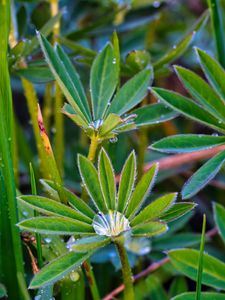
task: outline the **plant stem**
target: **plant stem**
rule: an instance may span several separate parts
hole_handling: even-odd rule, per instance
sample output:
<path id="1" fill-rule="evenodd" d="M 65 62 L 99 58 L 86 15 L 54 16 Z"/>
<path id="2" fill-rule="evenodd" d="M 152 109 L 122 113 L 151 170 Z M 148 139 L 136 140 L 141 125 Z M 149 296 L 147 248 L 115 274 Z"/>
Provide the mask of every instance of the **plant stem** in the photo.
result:
<path id="1" fill-rule="evenodd" d="M 98 146 L 99 143 L 97 138 L 93 138 L 92 137 L 91 142 L 89 149 L 88 158 L 91 162 L 94 162 L 95 160 L 96 155 Z"/>
<path id="2" fill-rule="evenodd" d="M 88 281 L 92 296 L 94 300 L 100 300 L 100 297 L 95 277 L 93 272 L 92 267 L 90 263 L 90 260 L 88 260 L 83 263 L 84 270 Z M 89 149 L 88 158 L 93 163 L 96 157 L 98 145 L 98 141 L 97 138 L 93 138 L 92 137 L 91 142 Z M 84 188 L 82 191 L 82 199 L 87 202 L 88 198 L 88 196 Z"/>
<path id="3" fill-rule="evenodd" d="M 134 300 L 135 299 L 133 286 L 133 282 L 132 273 L 129 262 L 127 253 L 123 243 L 120 241 L 116 241 L 115 244 L 116 244 L 120 259 L 122 268 L 123 279 L 125 288 L 124 291 L 124 299 Z"/>

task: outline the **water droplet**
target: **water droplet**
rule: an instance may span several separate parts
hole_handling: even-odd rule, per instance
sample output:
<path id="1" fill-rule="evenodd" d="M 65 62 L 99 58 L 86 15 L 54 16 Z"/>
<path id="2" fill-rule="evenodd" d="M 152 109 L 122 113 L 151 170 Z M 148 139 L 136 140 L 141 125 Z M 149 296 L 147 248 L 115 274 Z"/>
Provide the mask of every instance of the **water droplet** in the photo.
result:
<path id="1" fill-rule="evenodd" d="M 218 136 L 218 133 L 212 133 L 212 136 Z"/>
<path id="2" fill-rule="evenodd" d="M 117 137 L 114 137 L 109 140 L 111 144 L 112 143 L 116 143 L 118 140 L 118 138 Z"/>
<path id="3" fill-rule="evenodd" d="M 112 63 L 115 64 L 116 64 L 116 58 L 113 58 L 113 59 Z"/>
<path id="4" fill-rule="evenodd" d="M 173 49 L 176 49 L 178 47 L 175 45 L 173 45 Z"/>
<path id="5" fill-rule="evenodd" d="M 158 8 L 160 6 L 160 2 L 158 1 L 154 1 L 152 5 L 154 8 Z"/>
<path id="6" fill-rule="evenodd" d="M 44 238 L 45 242 L 49 244 L 50 242 L 51 244 L 52 239 L 50 238 L 45 238 L 45 240 Z"/>

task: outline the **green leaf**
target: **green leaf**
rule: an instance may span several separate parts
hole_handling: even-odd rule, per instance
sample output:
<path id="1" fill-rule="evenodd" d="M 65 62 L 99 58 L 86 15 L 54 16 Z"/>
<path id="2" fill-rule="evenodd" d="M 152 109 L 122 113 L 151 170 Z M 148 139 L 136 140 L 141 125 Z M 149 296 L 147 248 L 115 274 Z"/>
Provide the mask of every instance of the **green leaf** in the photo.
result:
<path id="1" fill-rule="evenodd" d="M 108 209 L 116 210 L 116 186 L 114 172 L 112 164 L 107 154 L 103 148 L 102 147 L 100 154 L 99 153 L 98 169 L 98 173 L 100 184 L 104 199 Z"/>
<path id="2" fill-rule="evenodd" d="M 103 212 L 107 212 L 107 208 L 106 204 L 101 188 L 98 176 L 98 174 L 93 164 L 85 157 L 81 155 L 78 155 L 78 165 L 83 184 L 84 184 L 85 188 L 90 196 L 97 209 Z"/>
<path id="3" fill-rule="evenodd" d="M 208 0 L 208 6 L 210 10 L 211 20 L 212 25 L 213 29 L 214 37 L 216 45 L 218 59 L 223 67 L 225 67 L 225 55 L 224 57 L 225 49 L 225 38 L 223 14 L 222 4 L 221 1 L 215 0 Z"/>
<path id="4" fill-rule="evenodd" d="M 221 120 L 216 118 L 208 112 L 194 102 L 190 99 L 179 94 L 171 91 L 160 88 L 152 88 L 152 91 L 155 96 L 159 99 L 164 102 L 170 107 L 175 110 L 196 121 L 200 122 L 208 126 L 224 133 L 225 131 L 225 125 Z"/>
<path id="5" fill-rule="evenodd" d="M 67 189 L 63 187 L 62 189 L 65 196 L 70 205 L 75 209 L 80 212 L 92 219 L 95 215 L 95 212 L 90 208 L 88 204 L 86 204 L 83 200 Z M 50 180 L 46 180 L 42 179 L 40 181 L 43 185 L 47 185 L 55 191 L 57 192 L 58 191 L 58 187 L 57 183 Z"/>
<path id="6" fill-rule="evenodd" d="M 90 81 L 90 87 L 94 120 L 102 119 L 107 108 L 109 104 L 115 90 L 118 82 L 118 69 L 117 65 L 118 63 L 114 55 L 113 49 L 111 44 L 107 44 L 103 50 L 98 54 L 93 63 L 91 68 Z"/>
<path id="7" fill-rule="evenodd" d="M 169 290 L 169 294 L 171 300 L 172 297 L 185 292 L 188 291 L 188 287 L 186 278 L 182 276 L 176 276 L 173 280 L 171 284 Z"/>
<path id="8" fill-rule="evenodd" d="M 225 161 L 225 151 L 222 151 L 216 155 L 208 161 L 200 168 L 199 167 L 198 171 L 193 174 L 185 184 L 183 188 L 181 193 L 183 199 L 187 199 L 191 197 L 201 190 L 202 188 L 206 186 L 209 181 L 215 177 L 222 167 Z"/>
<path id="9" fill-rule="evenodd" d="M 70 247 L 73 251 L 78 252 L 83 252 L 92 251 L 105 246 L 111 242 L 111 239 L 105 236 L 92 236 L 94 237 L 89 237 L 80 239 L 75 241 Z"/>
<path id="10" fill-rule="evenodd" d="M 225 72 L 224 70 L 218 62 L 210 56 L 204 51 L 196 47 L 196 51 L 200 61 L 200 63 L 205 74 L 207 78 L 210 83 L 221 97 L 225 104 L 225 89 L 224 85 L 225 77 Z"/>
<path id="11" fill-rule="evenodd" d="M 18 225 L 21 229 L 33 232 L 37 232 L 45 234 L 59 234 L 64 235 L 79 234 L 93 234 L 94 231 L 92 226 L 88 224 L 83 222 L 65 218 L 59 217 L 38 217 L 34 218 L 31 218 L 20 222 Z"/>
<path id="12" fill-rule="evenodd" d="M 218 293 L 212 292 L 201 292 L 201 300 L 224 300 L 225 294 Z M 188 293 L 183 293 L 172 298 L 171 300 L 196 300 L 196 296 L 194 292 L 186 292 Z"/>
<path id="13" fill-rule="evenodd" d="M 160 238 L 154 239 L 152 242 L 152 249 L 155 251 L 163 251 L 180 248 L 186 247 L 190 247 L 195 245 L 199 245 L 201 240 L 201 236 L 200 234 L 190 233 L 177 233 L 179 234 L 169 235 L 168 234 Z"/>
<path id="14" fill-rule="evenodd" d="M 64 114 L 71 119 L 74 123 L 82 128 L 87 128 L 87 124 L 85 120 L 82 119 L 79 114 L 77 114 L 71 105 L 67 103 L 65 103 L 62 109 L 62 113 Z"/>
<path id="15" fill-rule="evenodd" d="M 54 79 L 50 70 L 48 69 L 50 68 L 42 67 L 29 67 L 28 65 L 28 68 L 17 70 L 16 73 L 17 75 L 21 76 L 34 83 L 45 83 L 51 81 L 55 80 Z"/>
<path id="16" fill-rule="evenodd" d="M 156 150 L 162 152 L 171 153 L 190 152 L 208 149 L 221 145 L 225 144 L 225 137 L 223 136 L 214 136 L 198 134 L 186 134 L 184 135 L 177 135 L 171 136 L 161 139 L 161 140 L 154 143 L 150 146 L 151 149 Z"/>
<path id="17" fill-rule="evenodd" d="M 205 11 L 200 17 L 194 25 L 191 30 L 187 35 L 186 34 L 182 40 L 178 43 L 161 58 L 153 64 L 155 70 L 157 70 L 166 65 L 170 63 L 181 56 L 182 54 L 192 42 L 195 36 L 196 32 L 202 28 L 203 27 L 207 20 L 209 15 L 208 11 Z"/>
<path id="18" fill-rule="evenodd" d="M 178 202 L 180 203 L 175 203 L 172 207 L 167 210 L 167 211 L 160 215 L 160 220 L 167 222 L 169 222 L 177 219 L 184 215 L 193 209 L 196 205 L 195 203 L 189 202 Z"/>
<path id="19" fill-rule="evenodd" d="M 17 198 L 21 201 L 21 202 L 34 209 L 38 211 L 46 214 L 60 216 L 74 219 L 90 224 L 92 223 L 92 219 L 76 211 L 65 205 L 45 197 L 38 196 L 34 195 L 36 196 L 21 196 Z"/>
<path id="20" fill-rule="evenodd" d="M 213 205 L 214 219 L 219 232 L 219 234 L 225 244 L 225 207 L 218 203 L 215 203 L 214 201 Z"/>
<path id="21" fill-rule="evenodd" d="M 123 121 L 120 117 L 115 114 L 110 113 L 104 121 L 102 125 L 99 130 L 99 136 L 104 138 L 106 136 L 109 134 L 111 134 L 113 130 L 114 129 L 119 125 L 123 123 Z"/>
<path id="22" fill-rule="evenodd" d="M 68 58 L 61 48 L 57 47 L 56 52 L 51 45 L 47 40 L 47 39 L 40 34 L 38 34 L 38 38 L 48 64 L 57 82 L 61 88 L 67 99 L 72 106 L 76 112 L 78 114 L 88 123 L 91 119 L 90 112 L 88 108 L 88 104 L 86 99 L 81 91 L 82 91 L 82 87 L 80 84 L 78 75 L 75 75 L 75 79 L 73 77 L 76 72 Z"/>
<path id="23" fill-rule="evenodd" d="M 141 102 L 141 100 L 146 96 L 148 85 L 149 87 L 151 71 L 149 70 L 143 70 L 137 74 L 127 82 L 121 88 L 113 99 L 109 108 L 107 112 L 107 114 L 112 113 L 114 113 L 120 116 L 127 112 L 139 103 Z"/>
<path id="24" fill-rule="evenodd" d="M 64 276 L 73 270 L 81 266 L 80 265 L 93 253 L 79 253 L 69 252 L 56 259 L 52 261 L 38 272 L 33 279 L 30 284 L 29 288 L 34 289 L 41 287 L 46 286 L 55 282 L 59 280 Z"/>
<path id="25" fill-rule="evenodd" d="M 133 111 L 132 110 L 132 114 L 136 114 L 137 116 L 135 119 L 135 123 L 137 127 L 157 124 L 170 120 L 176 117 L 177 113 L 168 108 L 164 105 L 160 103 L 155 103 L 157 104 L 153 104 L 141 107 Z"/>
<path id="26" fill-rule="evenodd" d="M 139 225 L 132 228 L 132 235 L 136 237 L 140 237 L 142 236 L 147 237 L 151 237 L 157 235 L 159 235 L 167 231 L 168 228 L 166 224 L 165 223 L 157 222 L 147 222 L 149 223 Z"/>
<path id="27" fill-rule="evenodd" d="M 174 267 L 180 272 L 190 278 L 196 281 L 197 277 L 197 273 L 199 256 L 199 251 L 191 249 L 180 249 L 178 250 L 172 250 L 168 252 L 169 257 Z M 216 258 L 204 253 L 203 256 L 204 263 L 202 277 L 202 283 L 205 285 L 220 289 L 225 289 L 225 264 Z"/>
<path id="28" fill-rule="evenodd" d="M 136 174 L 136 160 L 135 153 L 136 152 L 132 151 L 125 163 L 122 170 L 121 175 L 119 187 L 117 205 L 117 210 L 123 213 L 127 205 L 131 195 L 134 186 Z"/>
<path id="29" fill-rule="evenodd" d="M 193 72 L 189 70 L 179 66 L 175 66 L 175 69 L 179 77 L 186 88 L 195 99 L 207 110 L 217 118 L 219 116 L 223 119 L 225 120 L 225 114 L 224 103 L 214 90 L 199 76 Z"/>
<path id="30" fill-rule="evenodd" d="M 132 194 L 128 205 L 126 211 L 125 215 L 130 219 L 136 214 L 142 205 L 150 191 L 153 186 L 154 185 L 158 170 L 158 164 L 154 164 L 142 177 L 140 181 L 139 181 Z"/>
<path id="31" fill-rule="evenodd" d="M 170 193 L 159 198 L 152 202 L 146 207 L 131 221 L 131 225 L 134 226 L 144 222 L 151 221 L 159 217 L 162 213 L 166 211 L 172 206 L 176 199 L 177 195 L 177 193 Z"/>

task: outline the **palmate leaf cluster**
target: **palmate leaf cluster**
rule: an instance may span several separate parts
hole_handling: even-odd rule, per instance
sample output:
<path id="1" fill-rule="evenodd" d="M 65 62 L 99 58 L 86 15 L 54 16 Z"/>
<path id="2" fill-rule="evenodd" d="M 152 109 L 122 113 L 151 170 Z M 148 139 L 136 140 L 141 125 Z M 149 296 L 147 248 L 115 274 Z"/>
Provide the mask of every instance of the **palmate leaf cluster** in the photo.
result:
<path id="1" fill-rule="evenodd" d="M 196 53 L 202 69 L 209 83 L 208 83 L 194 72 L 179 66 L 174 66 L 179 78 L 187 90 L 193 97 L 195 101 L 191 99 L 174 92 L 160 88 L 152 88 L 153 94 L 161 101 L 167 105 L 185 116 L 210 128 L 217 133 L 211 135 L 195 134 L 177 135 L 165 138 L 151 145 L 151 148 L 161 152 L 174 153 L 190 152 L 199 150 L 210 149 L 217 146 L 225 145 L 225 91 L 224 86 L 225 76 L 225 72 L 221 65 L 213 58 L 201 49 L 196 48 Z M 220 170 L 223 166 L 225 161 L 225 151 L 223 147 L 220 152 L 207 162 L 187 181 L 182 190 L 182 195 L 184 199 L 192 197 L 210 181 Z"/>
<path id="2" fill-rule="evenodd" d="M 62 110 L 64 114 L 81 127 L 90 138 L 94 138 L 100 142 L 105 139 L 114 138 L 118 133 L 133 129 L 140 126 L 157 123 L 172 119 L 176 116 L 175 112 L 161 104 L 156 104 L 150 105 L 131 111 L 136 106 L 142 101 L 146 94 L 147 90 L 153 79 L 153 69 L 148 65 L 129 80 L 119 89 L 120 56 L 117 36 L 114 34 L 113 39 L 113 43 L 108 43 L 96 57 L 92 65 L 90 73 L 90 102 L 86 95 L 78 74 L 69 58 L 62 48 L 58 44 L 54 49 L 44 36 L 38 33 L 39 40 L 46 59 L 52 73 L 69 103 L 65 104 Z"/>
<path id="3" fill-rule="evenodd" d="M 24 220 L 19 223 L 19 227 L 24 230 L 46 234 L 75 235 L 75 242 L 69 245 L 71 251 L 53 261 L 41 270 L 34 278 L 30 286 L 36 288 L 57 281 L 70 271 L 75 269 L 99 248 L 104 246 L 119 239 L 123 241 L 130 237 L 134 238 L 141 237 L 150 237 L 161 234 L 167 231 L 167 223 L 183 215 L 192 209 L 195 205 L 191 202 L 187 203 L 181 202 L 175 204 L 177 193 L 171 193 L 160 197 L 142 209 L 142 207 L 154 183 L 157 172 L 157 164 L 153 165 L 143 176 L 134 188 L 136 173 L 136 158 L 134 152 L 130 154 L 125 163 L 121 174 L 120 183 L 117 191 L 114 172 L 111 162 L 106 152 L 102 149 L 99 154 L 98 167 L 97 171 L 94 166 L 88 159 L 81 155 L 78 158 L 78 164 L 83 183 L 89 195 L 94 206 L 93 208 L 87 204 L 81 199 L 70 192 L 67 192 L 69 206 L 62 204 L 51 199 L 35 195 L 18 197 L 19 201 L 37 211 L 48 216 L 41 216 Z M 48 181 L 44 183 L 54 188 L 54 183 Z"/>

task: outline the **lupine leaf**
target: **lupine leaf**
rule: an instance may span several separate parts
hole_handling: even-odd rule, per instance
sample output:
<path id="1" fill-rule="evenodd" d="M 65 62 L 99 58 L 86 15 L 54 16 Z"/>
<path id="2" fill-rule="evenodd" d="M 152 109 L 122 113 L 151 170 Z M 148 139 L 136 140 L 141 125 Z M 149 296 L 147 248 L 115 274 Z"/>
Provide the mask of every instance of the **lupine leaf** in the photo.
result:
<path id="1" fill-rule="evenodd" d="M 91 234 L 94 232 L 92 226 L 86 223 L 66 218 L 58 217 L 37 217 L 33 218 L 27 219 L 18 223 L 18 225 L 21 229 L 29 231 L 41 233 L 46 234 L 59 234 L 63 235 L 80 234 L 78 233 L 87 234 Z"/>
<path id="2" fill-rule="evenodd" d="M 131 225 L 134 226 L 139 224 L 143 222 L 151 221 L 162 215 L 162 213 L 168 210 L 173 204 L 176 199 L 177 195 L 177 193 L 170 193 L 159 198 L 152 202 L 146 207 L 131 221 Z"/>
<path id="3" fill-rule="evenodd" d="M 107 154 L 103 148 L 102 149 L 99 156 L 98 167 L 98 174 L 100 182 L 101 189 L 108 209 L 110 209 L 115 210 L 116 206 L 116 188 L 114 172 L 112 164 Z"/>
<path id="4" fill-rule="evenodd" d="M 204 51 L 196 47 L 196 51 L 198 55 L 200 62 L 201 65 L 208 80 L 217 92 L 221 97 L 225 104 L 225 89 L 224 85 L 225 77 L 225 72 L 224 70 L 218 62 L 210 56 Z"/>
<path id="5" fill-rule="evenodd" d="M 87 128 L 87 122 L 84 120 L 82 118 L 79 114 L 77 114 L 71 105 L 67 103 L 65 103 L 61 111 L 62 111 L 63 115 L 64 114 L 71 119 L 74 123 L 83 128 Z"/>
<path id="6" fill-rule="evenodd" d="M 225 298 L 225 294 L 218 293 L 212 292 L 201 292 L 201 300 L 224 300 Z M 196 300 L 196 296 L 194 292 L 188 292 L 177 295 L 170 300 Z"/>
<path id="7" fill-rule="evenodd" d="M 172 119 L 176 117 L 177 113 L 172 110 L 164 105 L 160 103 L 155 103 L 157 104 L 153 104 L 141 107 L 133 111 L 132 112 L 132 113 L 137 115 L 136 119 L 135 117 L 135 122 L 136 126 L 140 127 L 141 126 L 158 124 Z"/>
<path id="8" fill-rule="evenodd" d="M 178 271 L 190 278 L 196 281 L 197 277 L 198 262 L 199 256 L 199 251 L 191 249 L 180 249 L 178 250 L 172 250 L 168 252 L 168 254 L 173 265 Z M 216 288 L 225 290 L 225 264 L 221 261 L 214 257 L 207 254 L 203 255 L 204 262 L 202 278 L 202 284 L 209 286 Z"/>
<path id="9" fill-rule="evenodd" d="M 152 88 L 153 94 L 159 99 L 164 102 L 169 106 L 177 111 L 194 120 L 202 123 L 219 131 L 225 132 L 225 125 L 221 120 L 216 118 L 201 107 L 195 103 L 190 99 L 179 94 L 171 91 L 160 88 Z"/>
<path id="10" fill-rule="evenodd" d="M 91 115 L 89 106 L 88 101 L 85 94 L 84 89 L 79 76 L 74 66 L 71 62 L 69 58 L 63 50 L 58 44 L 56 47 L 56 52 L 61 61 L 65 68 L 75 87 L 76 93 L 77 91 L 77 96 L 80 100 L 84 107 L 87 114 L 89 118 L 88 120 L 90 120 Z M 76 100 L 76 99 L 77 98 L 73 99 Z"/>
<path id="11" fill-rule="evenodd" d="M 132 235 L 137 237 L 140 236 L 151 237 L 157 235 L 159 235 L 167 231 L 168 228 L 166 224 L 160 222 L 156 222 L 152 221 L 154 222 L 147 222 L 149 223 L 139 225 L 132 228 Z"/>
<path id="12" fill-rule="evenodd" d="M 67 189 L 63 187 L 63 191 L 66 198 L 69 203 L 73 208 L 87 216 L 92 219 L 94 217 L 95 213 L 83 200 Z M 43 184 L 49 185 L 51 188 L 57 192 L 58 188 L 57 183 L 52 181 L 48 180 L 41 179 L 40 182 Z"/>
<path id="13" fill-rule="evenodd" d="M 45 197 L 37 196 L 33 196 L 29 195 L 31 196 L 21 196 L 17 198 L 21 201 L 21 202 L 38 211 L 44 213 L 51 215 L 66 217 L 78 220 L 87 223 L 91 224 L 92 223 L 92 219 L 65 205 Z"/>
<path id="14" fill-rule="evenodd" d="M 154 164 L 142 177 L 140 181 L 138 183 L 133 192 L 129 201 L 129 203 L 126 210 L 126 217 L 131 218 L 137 213 L 144 201 L 151 189 L 154 184 L 155 180 L 158 170 L 158 164 Z"/>
<path id="15" fill-rule="evenodd" d="M 219 232 L 219 234 L 225 244 L 225 207 L 218 203 L 213 202 L 214 219 Z"/>
<path id="16" fill-rule="evenodd" d="M 79 267 L 92 253 L 79 253 L 69 252 L 56 259 L 52 261 L 36 274 L 32 281 L 31 280 L 30 288 L 35 289 L 41 286 L 45 286 L 53 283 L 61 279 L 62 278 L 71 271 Z"/>
<path id="17" fill-rule="evenodd" d="M 111 242 L 111 240 L 109 237 L 96 235 L 96 236 L 84 238 L 82 238 L 76 241 L 71 245 L 71 249 L 76 252 L 83 252 L 92 251 L 94 250 L 102 247 L 105 246 Z"/>
<path id="18" fill-rule="evenodd" d="M 136 173 L 136 159 L 134 151 L 132 151 L 125 163 L 122 170 L 121 175 L 119 187 L 118 196 L 117 210 L 121 212 L 123 212 L 125 209 L 128 203 L 129 198 L 130 198 L 135 181 Z"/>
<path id="19" fill-rule="evenodd" d="M 104 137 L 105 136 L 110 133 L 111 133 L 113 129 L 115 129 L 118 125 L 123 123 L 123 121 L 120 117 L 115 114 L 110 113 L 104 121 L 102 125 L 99 130 L 99 135 Z"/>
<path id="20" fill-rule="evenodd" d="M 207 110 L 217 118 L 219 114 L 223 120 L 224 118 L 225 120 L 225 114 L 224 105 L 225 105 L 223 101 L 209 85 L 199 76 L 193 72 L 189 70 L 179 66 L 175 66 L 176 71 L 179 77 L 186 88 L 195 99 Z"/>
<path id="21" fill-rule="evenodd" d="M 187 199 L 191 197 L 201 190 L 204 186 L 206 186 L 209 181 L 215 177 L 222 167 L 225 161 L 225 151 L 222 151 L 205 163 L 202 167 L 198 169 L 198 171 L 193 174 L 185 184 L 183 188 L 181 193 L 183 199 Z"/>
<path id="22" fill-rule="evenodd" d="M 178 218 L 179 218 L 193 209 L 196 205 L 195 203 L 189 202 L 178 202 L 180 203 L 175 203 L 172 207 L 167 210 L 167 211 L 160 215 L 160 220 L 167 222 L 169 222 L 177 219 Z"/>
<path id="23" fill-rule="evenodd" d="M 184 135 L 177 135 L 171 136 L 161 139 L 161 140 L 154 143 L 150 146 L 151 149 L 156 150 L 162 152 L 171 153 L 190 152 L 208 149 L 224 144 L 225 144 L 225 137 L 223 136 L 214 136 L 198 134 L 186 134 Z"/>
<path id="24" fill-rule="evenodd" d="M 194 38 L 197 31 L 203 27 L 208 18 L 209 14 L 206 10 L 200 17 L 197 21 L 192 28 L 190 32 L 182 38 L 180 42 L 179 42 L 171 49 L 161 58 L 153 64 L 155 70 L 160 68 L 170 63 L 179 57 L 187 48 L 192 42 Z"/>
<path id="25" fill-rule="evenodd" d="M 91 100 L 92 98 L 93 116 L 94 120 L 102 119 L 105 112 L 112 97 L 118 82 L 118 69 L 117 65 L 118 63 L 114 55 L 113 49 L 111 44 L 107 44 L 105 48 L 98 54 L 93 63 L 91 69 L 90 80 Z"/>
<path id="26" fill-rule="evenodd" d="M 68 60 L 66 61 L 62 61 L 56 52 L 51 45 L 47 40 L 47 39 L 40 34 L 37 34 L 43 51 L 50 68 L 54 76 L 66 97 L 69 102 L 75 110 L 87 123 L 90 122 L 90 117 L 89 113 L 86 109 L 87 104 L 83 103 L 82 95 L 79 94 L 80 87 L 77 88 L 75 85 L 78 81 L 73 82 L 70 72 L 71 68 L 67 69 L 68 64 Z"/>
<path id="27" fill-rule="evenodd" d="M 106 204 L 106 203 L 103 196 L 97 172 L 93 164 L 85 157 L 79 154 L 78 159 L 78 163 L 80 174 L 82 178 L 83 183 L 92 200 L 96 206 L 99 211 L 105 212 L 107 211 Z"/>
<path id="28" fill-rule="evenodd" d="M 55 80 L 54 79 L 50 70 L 46 67 L 29 67 L 29 66 L 26 68 L 17 70 L 16 73 L 18 75 L 25 78 L 30 81 L 34 83 L 45 83 L 51 81 Z"/>
<path id="29" fill-rule="evenodd" d="M 131 109 L 139 103 L 140 103 L 142 99 L 143 99 L 147 92 L 147 87 L 149 86 L 150 80 L 151 71 L 149 70 L 143 70 L 137 74 L 127 82 L 121 88 L 113 99 L 111 104 L 107 112 L 107 114 L 112 113 L 114 113 L 120 116 L 122 115 Z"/>

